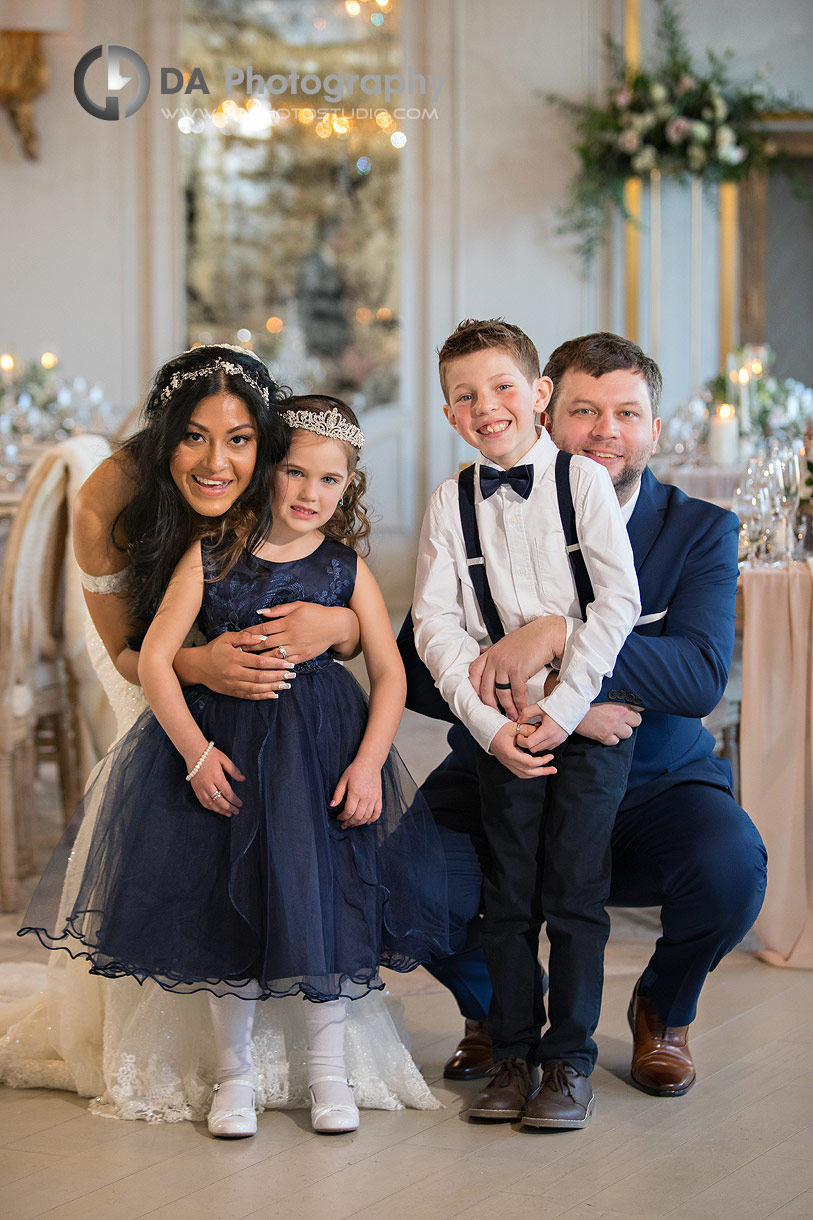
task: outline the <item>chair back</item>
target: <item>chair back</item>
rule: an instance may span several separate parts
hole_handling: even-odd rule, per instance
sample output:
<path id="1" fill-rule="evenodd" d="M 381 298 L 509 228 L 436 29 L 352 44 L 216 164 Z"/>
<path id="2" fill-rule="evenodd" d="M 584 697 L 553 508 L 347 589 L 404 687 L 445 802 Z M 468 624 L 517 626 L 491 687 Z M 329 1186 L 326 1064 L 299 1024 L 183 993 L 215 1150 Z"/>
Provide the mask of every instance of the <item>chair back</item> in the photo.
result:
<path id="1" fill-rule="evenodd" d="M 16 690 L 27 687 L 36 666 L 43 659 L 54 659 L 59 656 L 62 631 L 61 609 L 66 538 L 68 522 L 66 465 L 56 450 L 50 449 L 36 462 L 29 475 L 21 501 L 11 525 L 0 577 L 0 697 L 4 703 Z"/>

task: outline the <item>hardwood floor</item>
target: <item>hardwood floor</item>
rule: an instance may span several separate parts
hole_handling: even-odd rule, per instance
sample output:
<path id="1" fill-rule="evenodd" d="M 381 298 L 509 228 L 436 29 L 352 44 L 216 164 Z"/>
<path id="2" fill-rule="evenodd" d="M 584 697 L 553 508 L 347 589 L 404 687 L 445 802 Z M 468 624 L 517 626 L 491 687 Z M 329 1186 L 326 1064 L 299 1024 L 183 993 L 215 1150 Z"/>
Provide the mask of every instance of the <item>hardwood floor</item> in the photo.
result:
<path id="1" fill-rule="evenodd" d="M 615 1219 L 736 1220 L 809 1220 L 813 1213 L 813 1116 L 809 1105 L 813 1080 L 813 975 L 775 970 L 742 953 L 732 954 L 709 982 L 691 1035 L 699 1082 L 683 1099 L 653 1099 L 634 1089 L 628 1080 L 629 1038 L 625 1017 L 629 993 L 647 952 L 643 945 L 612 941 L 608 953 L 605 998 L 598 1036 L 601 1057 L 593 1079 L 598 1104 L 590 1127 L 583 1132 L 525 1133 L 510 1125 L 467 1122 L 459 1113 L 477 1086 L 442 1081 L 442 1064 L 459 1035 L 459 1020 L 449 995 L 422 970 L 405 977 L 389 976 L 402 1005 L 415 1056 L 445 1107 L 441 1111 L 391 1113 L 364 1111 L 359 1132 L 331 1139 L 311 1134 L 306 1111 L 264 1113 L 255 1139 L 236 1142 L 212 1141 L 202 1124 L 152 1125 L 89 1116 L 82 1100 L 68 1093 L 0 1088 L 0 1214 L 6 1220 L 137 1220 L 270 1220 L 275 1217 L 339 1220 L 349 1217 L 425 1220 Z"/>
<path id="2" fill-rule="evenodd" d="M 262 1114 L 256 1138 L 233 1142 L 211 1140 L 203 1124 L 153 1125 L 96 1118 L 73 1093 L 0 1088 L 0 1215 L 3 1220 L 272 1220 L 344 1220 L 350 1216 L 373 1220 L 622 1220 L 768 1220 L 812 1220 L 813 1204 L 813 972 L 781 971 L 760 963 L 749 952 L 732 953 L 708 981 L 691 1035 L 699 1082 L 683 1099 L 657 1099 L 640 1093 L 628 1081 L 630 1038 L 625 1016 L 630 993 L 650 951 L 652 927 L 614 913 L 614 931 L 607 953 L 604 1003 L 598 1032 L 599 1062 L 593 1081 L 598 1103 L 589 1129 L 570 1132 L 520 1132 L 512 1125 L 467 1122 L 461 1113 L 477 1086 L 442 1081 L 442 1066 L 462 1031 L 452 998 L 425 972 L 387 976 L 412 1038 L 413 1052 L 445 1109 L 394 1113 L 363 1111 L 359 1132 L 332 1138 L 312 1134 L 305 1110 Z M 422 775 L 444 751 L 443 732 L 410 717 L 398 740 L 413 773 Z M 7 961 L 45 955 L 14 935 L 18 917 L 0 917 L 0 957 Z"/>

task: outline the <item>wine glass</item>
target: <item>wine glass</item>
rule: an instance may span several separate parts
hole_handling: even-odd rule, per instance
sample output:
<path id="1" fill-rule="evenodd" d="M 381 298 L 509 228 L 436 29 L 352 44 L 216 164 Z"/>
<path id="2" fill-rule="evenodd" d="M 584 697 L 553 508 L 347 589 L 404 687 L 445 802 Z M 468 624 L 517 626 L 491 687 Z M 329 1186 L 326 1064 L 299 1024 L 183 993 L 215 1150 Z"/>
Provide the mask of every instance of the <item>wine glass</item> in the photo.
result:
<path id="1" fill-rule="evenodd" d="M 779 565 L 784 565 L 793 560 L 795 536 L 795 524 L 800 502 L 801 482 L 799 459 L 792 446 L 776 446 L 772 459 L 773 475 L 775 482 L 775 501 L 776 523 L 774 530 L 776 541 L 771 548 L 772 561 Z"/>
<path id="2" fill-rule="evenodd" d="M 11 491 L 20 473 L 18 446 L 14 443 L 8 442 L 0 446 L 0 486 Z"/>
<path id="3" fill-rule="evenodd" d="M 753 567 L 758 563 L 758 545 L 765 540 L 772 516 L 772 507 L 767 487 L 758 485 L 737 488 L 732 505 L 732 509 L 740 520 L 740 531 L 739 556 L 741 561 Z"/>

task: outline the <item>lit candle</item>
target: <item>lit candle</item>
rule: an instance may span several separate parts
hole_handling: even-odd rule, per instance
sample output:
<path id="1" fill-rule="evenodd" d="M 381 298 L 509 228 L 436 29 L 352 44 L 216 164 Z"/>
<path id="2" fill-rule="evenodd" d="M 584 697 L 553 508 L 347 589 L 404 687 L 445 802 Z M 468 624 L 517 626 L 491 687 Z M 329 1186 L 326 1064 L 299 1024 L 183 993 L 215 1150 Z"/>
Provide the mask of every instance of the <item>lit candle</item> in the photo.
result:
<path id="1" fill-rule="evenodd" d="M 768 345 L 764 344 L 754 346 L 754 359 L 752 362 L 752 376 L 757 380 L 767 372 L 769 365 L 770 349 Z"/>
<path id="2" fill-rule="evenodd" d="M 723 466 L 735 466 L 739 460 L 739 429 L 734 407 L 724 402 L 718 409 L 716 413 L 710 417 L 709 448 L 709 456 L 713 464 Z"/>
<path id="3" fill-rule="evenodd" d="M 750 380 L 750 375 L 748 367 L 744 367 L 739 370 L 738 378 L 740 389 L 740 427 L 743 435 L 747 435 L 751 429 L 749 384 Z"/>

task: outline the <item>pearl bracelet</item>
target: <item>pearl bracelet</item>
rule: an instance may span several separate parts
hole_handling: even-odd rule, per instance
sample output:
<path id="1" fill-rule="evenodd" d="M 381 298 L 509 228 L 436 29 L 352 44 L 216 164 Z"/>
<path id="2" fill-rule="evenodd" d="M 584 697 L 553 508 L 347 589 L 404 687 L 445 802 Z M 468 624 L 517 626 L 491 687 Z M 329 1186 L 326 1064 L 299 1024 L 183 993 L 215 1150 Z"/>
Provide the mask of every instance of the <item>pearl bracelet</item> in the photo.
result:
<path id="1" fill-rule="evenodd" d="M 214 741 L 209 741 L 205 750 L 195 765 L 186 776 L 186 780 L 189 781 L 197 774 L 206 758 L 214 746 Z"/>

